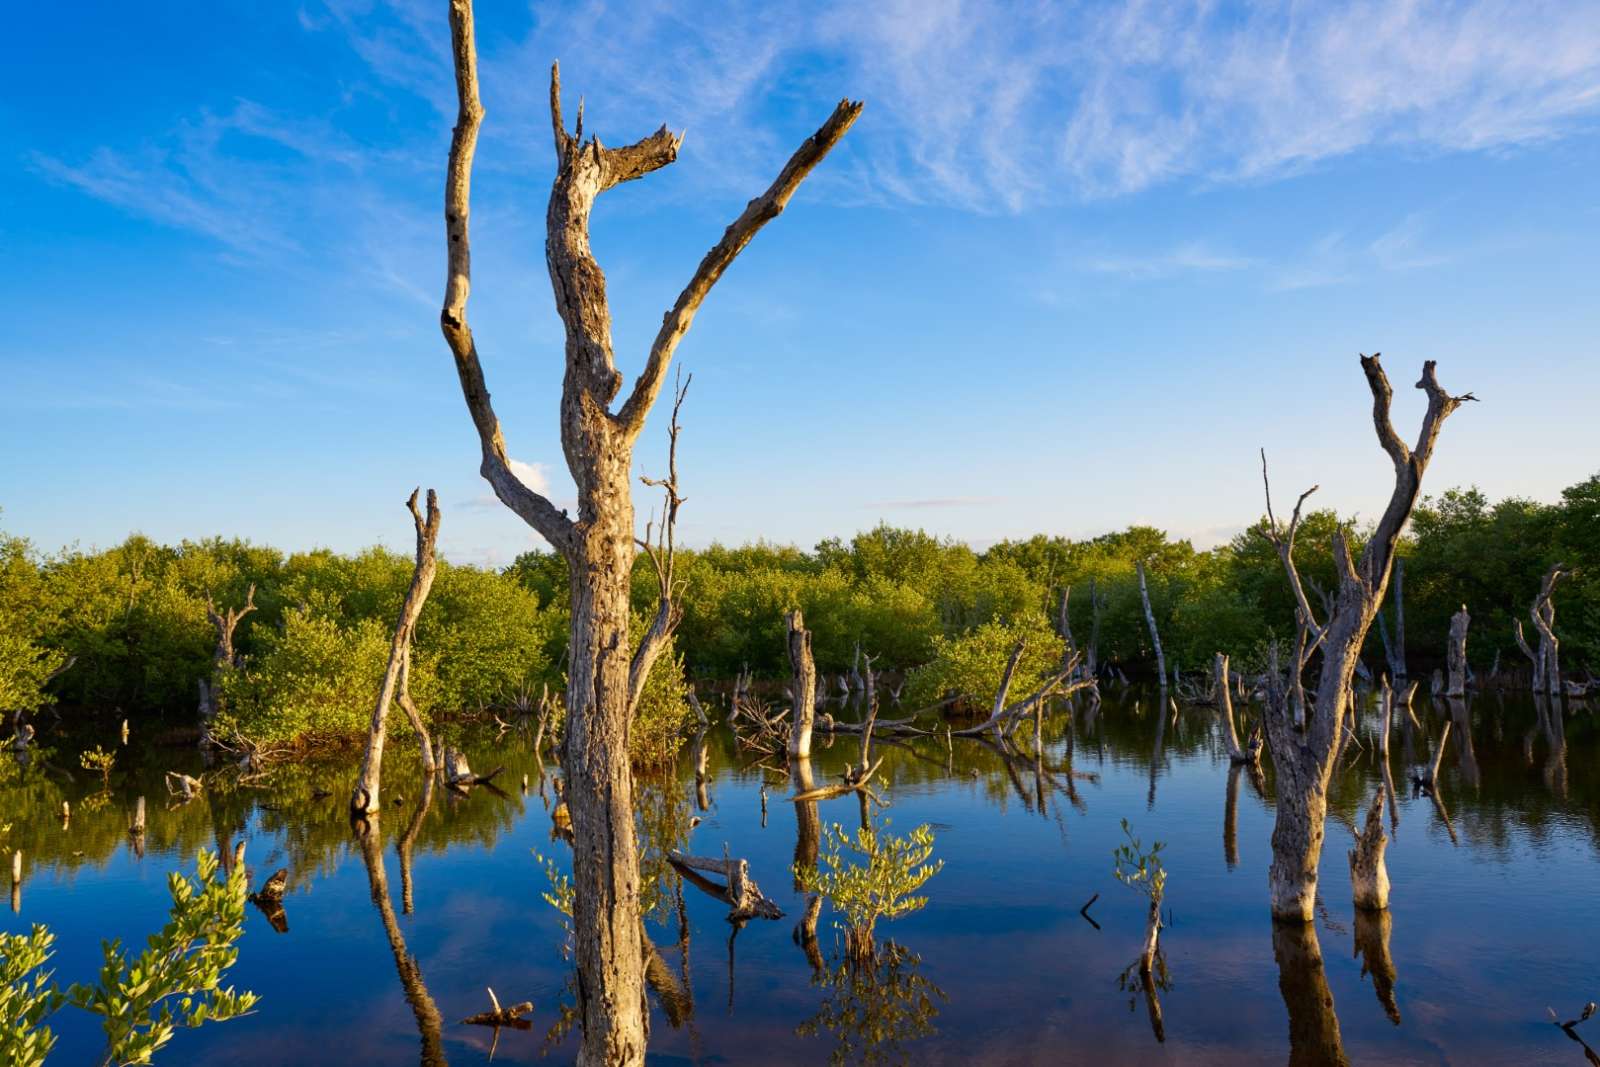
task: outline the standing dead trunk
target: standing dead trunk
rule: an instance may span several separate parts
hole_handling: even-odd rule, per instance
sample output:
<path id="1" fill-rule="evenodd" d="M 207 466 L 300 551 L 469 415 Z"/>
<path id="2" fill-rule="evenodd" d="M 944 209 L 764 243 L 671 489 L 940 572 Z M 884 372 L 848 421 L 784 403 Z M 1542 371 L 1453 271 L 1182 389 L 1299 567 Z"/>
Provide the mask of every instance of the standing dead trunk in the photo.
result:
<path id="1" fill-rule="evenodd" d="M 787 650 L 792 672 L 793 713 L 788 751 L 791 757 L 802 759 L 809 757 L 815 716 L 816 670 L 812 652 L 812 634 L 805 629 L 802 613 L 797 609 L 787 615 Z"/>
<path id="2" fill-rule="evenodd" d="M 483 112 L 479 97 L 471 1 L 450 0 L 450 25 L 459 111 L 451 145 L 446 186 L 448 278 L 441 323 L 481 445 L 481 472 L 499 498 L 567 559 L 570 578 L 569 682 L 563 759 L 573 831 L 574 936 L 583 1037 L 578 1063 L 616 1067 L 643 1063 L 646 1023 L 631 771 L 627 751 L 628 726 L 651 667 L 665 645 L 678 615 L 668 571 L 656 620 L 630 658 L 630 594 L 635 538 L 629 477 L 635 443 L 662 387 L 674 351 L 712 287 L 761 227 L 781 213 L 802 181 L 846 133 L 862 109 L 860 103 L 841 102 L 827 121 L 798 149 L 766 192 L 752 200 L 705 257 L 661 324 L 638 379 L 620 407 L 612 408 L 623 382 L 614 362 L 605 278 L 590 249 L 589 218 L 598 195 L 673 163 L 682 140 L 663 128 L 636 143 L 614 148 L 584 137 L 581 105 L 574 132 L 568 132 L 562 112 L 558 69 L 552 68 L 550 102 L 557 170 L 547 210 L 546 260 L 566 339 L 560 422 L 563 451 L 576 487 L 577 517 L 573 519 L 517 477 L 490 397 L 466 314 L 470 283 L 469 217 L 471 168 Z"/>
<path id="3" fill-rule="evenodd" d="M 1255 764 L 1259 762 L 1262 741 L 1259 732 L 1251 737 L 1247 748 L 1241 747 L 1234 721 L 1232 698 L 1229 683 L 1229 658 L 1219 651 L 1215 655 L 1214 664 L 1213 685 L 1223 729 L 1223 736 L 1228 748 L 1231 761 L 1235 764 Z"/>
<path id="4" fill-rule="evenodd" d="M 1059 599 L 1058 620 L 1058 628 L 1064 642 L 1064 647 L 1062 663 L 1064 667 L 1078 658 L 1072 634 L 1070 618 L 1070 600 L 1071 588 L 1070 583 L 1062 586 Z"/>
<path id="5" fill-rule="evenodd" d="M 219 709 L 218 702 L 224 674 L 238 666 L 239 658 L 234 647 L 234 637 L 239 622 L 256 609 L 253 601 L 255 586 L 252 582 L 247 593 L 246 602 L 242 608 L 219 611 L 209 592 L 206 599 L 208 619 L 215 629 L 217 638 L 211 678 L 199 680 L 199 713 L 202 744 L 211 744 L 211 726 Z M 124 744 L 126 744 L 126 722 L 124 722 Z"/>
<path id="6" fill-rule="evenodd" d="M 1385 853 L 1388 841 L 1383 828 L 1383 813 L 1386 788 L 1380 783 L 1368 810 L 1364 828 L 1356 839 L 1356 847 L 1348 852 L 1355 908 L 1375 911 L 1387 908 L 1390 885 L 1385 862 Z"/>
<path id="7" fill-rule="evenodd" d="M 1136 561 L 1136 567 L 1144 615 L 1153 645 L 1160 687 L 1164 691 L 1168 684 L 1164 655 L 1148 593 L 1145 570 L 1143 561 Z"/>
<path id="8" fill-rule="evenodd" d="M 437 568 L 435 549 L 440 520 L 435 491 L 429 489 L 426 519 L 417 506 L 418 491 L 414 490 L 407 502 L 414 521 L 416 540 L 415 564 L 411 583 L 404 598 L 392 638 L 388 663 L 372 716 L 366 751 L 350 803 L 350 814 L 353 819 L 362 818 L 381 810 L 380 783 L 389 707 L 397 699 L 406 712 L 418 737 L 425 775 L 433 771 L 431 744 L 425 726 L 409 694 L 409 670 L 414 629 L 433 583 Z"/>
<path id="9" fill-rule="evenodd" d="M 1090 679 L 1098 678 L 1098 649 L 1100 634 L 1101 614 L 1106 602 L 1105 598 L 1097 592 L 1096 581 L 1092 576 L 1089 581 L 1088 590 L 1091 608 L 1091 630 L 1089 644 L 1085 651 L 1084 668 L 1084 676 Z"/>
<path id="10" fill-rule="evenodd" d="M 1288 685 L 1274 665 L 1268 673 L 1268 701 L 1264 716 L 1275 768 L 1277 802 L 1268 890 L 1275 918 L 1309 924 L 1313 916 L 1318 866 L 1323 839 L 1327 789 L 1347 716 L 1352 682 L 1360 651 L 1386 590 L 1394 562 L 1395 546 L 1420 494 L 1422 481 L 1444 420 L 1472 395 L 1451 396 L 1437 384 L 1434 361 L 1425 362 L 1417 387 L 1427 394 L 1427 407 L 1415 446 L 1408 447 L 1392 426 L 1390 414 L 1393 392 L 1377 355 L 1360 359 L 1373 401 L 1373 425 L 1380 443 L 1393 462 L 1394 482 L 1389 501 L 1358 561 L 1352 558 L 1347 537 L 1341 529 L 1333 537 L 1333 556 L 1340 583 L 1329 601 L 1326 621 L 1317 623 L 1292 555 L 1303 503 L 1316 487 L 1301 495 L 1286 530 L 1280 529 L 1267 496 L 1268 521 L 1262 530 L 1278 551 L 1296 603 L 1298 637 Z M 1294 722 L 1291 697 L 1313 653 L 1321 651 L 1321 668 L 1314 706 L 1309 706 L 1303 727 Z"/>
<path id="11" fill-rule="evenodd" d="M 1460 697 L 1465 695 L 1468 669 L 1466 647 L 1470 617 L 1464 604 L 1452 618 L 1449 633 L 1449 643 L 1447 651 L 1448 679 L 1446 695 L 1450 697 Z"/>
<path id="12" fill-rule="evenodd" d="M 1563 577 L 1572 572 L 1562 564 L 1558 563 L 1548 569 L 1541 584 L 1540 593 L 1533 603 L 1530 613 L 1540 641 L 1535 673 L 1535 691 L 1540 691 L 1540 682 L 1543 681 L 1543 691 L 1552 696 L 1561 696 L 1562 682 L 1558 656 L 1559 642 L 1554 632 L 1555 611 L 1552 597 L 1555 584 Z M 1518 642 L 1523 644 L 1518 623 Z"/>
<path id="13" fill-rule="evenodd" d="M 1377 614 L 1377 623 L 1392 677 L 1396 685 L 1407 678 L 1404 613 L 1404 558 L 1397 557 L 1395 561 L 1391 593 L 1394 604 L 1395 629 L 1392 641 L 1382 611 Z"/>

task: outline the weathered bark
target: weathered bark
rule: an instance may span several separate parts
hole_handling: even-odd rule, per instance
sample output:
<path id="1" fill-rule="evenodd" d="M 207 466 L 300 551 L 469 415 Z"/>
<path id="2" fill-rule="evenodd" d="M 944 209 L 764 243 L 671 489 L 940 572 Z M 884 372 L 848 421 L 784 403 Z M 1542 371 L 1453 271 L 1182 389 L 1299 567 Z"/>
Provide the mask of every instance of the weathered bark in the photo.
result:
<path id="1" fill-rule="evenodd" d="M 380 791 L 381 768 L 386 738 L 388 710 L 397 697 L 417 733 L 425 775 L 433 771 L 431 744 L 426 728 L 410 696 L 408 683 L 412 640 L 416 624 L 433 583 L 437 568 L 435 549 L 440 522 L 436 493 L 429 489 L 426 519 L 417 507 L 418 491 L 414 490 L 406 503 L 414 521 L 416 541 L 414 572 L 393 632 L 388 662 L 370 723 L 367 747 L 350 802 L 350 814 L 354 820 L 381 810 Z"/>
<path id="2" fill-rule="evenodd" d="M 1381 910 L 1387 907 L 1390 884 L 1385 863 L 1385 853 L 1388 841 L 1383 828 L 1383 812 L 1386 793 L 1385 787 L 1381 782 L 1368 809 L 1364 830 L 1356 837 L 1355 848 L 1348 853 L 1355 906 L 1358 910 Z"/>
<path id="3" fill-rule="evenodd" d="M 1230 676 L 1229 658 L 1219 651 L 1214 658 L 1214 690 L 1220 717 L 1223 727 L 1223 735 L 1229 751 L 1230 759 L 1233 763 L 1254 765 L 1259 762 L 1262 740 L 1259 730 L 1249 738 L 1248 747 L 1241 747 L 1235 725 L 1229 681 Z"/>
<path id="4" fill-rule="evenodd" d="M 667 858 L 676 868 L 690 876 L 695 885 L 730 904 L 730 921 L 744 920 L 754 917 L 778 919 L 783 917 L 783 912 L 776 904 L 764 895 L 749 873 L 747 860 L 728 858 L 725 848 L 723 860 L 690 856 L 675 850 L 668 851 Z M 720 887 L 706 879 L 695 876 L 695 872 L 708 872 L 721 875 L 726 881 Z"/>
<path id="5" fill-rule="evenodd" d="M 1353 560 L 1344 531 L 1335 532 L 1332 554 L 1340 580 L 1325 621 L 1319 625 L 1307 599 L 1292 553 L 1302 504 L 1314 489 L 1302 495 L 1286 531 L 1281 531 L 1272 512 L 1269 490 L 1266 535 L 1277 549 L 1296 601 L 1299 638 L 1287 689 L 1276 670 L 1269 672 L 1269 697 L 1264 717 L 1276 771 L 1277 804 L 1269 885 L 1274 917 L 1306 923 L 1312 920 L 1329 781 L 1342 732 L 1359 653 L 1386 590 L 1394 562 L 1395 546 L 1420 494 L 1422 481 L 1444 420 L 1472 395 L 1451 396 L 1437 384 L 1434 361 L 1425 362 L 1417 387 L 1427 394 L 1427 407 L 1415 446 L 1406 446 L 1389 419 L 1393 391 L 1376 355 L 1360 359 L 1373 401 L 1373 423 L 1377 438 L 1394 465 L 1394 483 L 1389 501 L 1358 561 Z M 1304 728 L 1293 723 L 1291 697 L 1314 651 L 1323 653 L 1314 706 L 1308 706 Z"/>
<path id="6" fill-rule="evenodd" d="M 792 671 L 792 691 L 794 706 L 788 750 L 790 757 L 803 760 L 810 756 L 811 736 L 815 720 L 816 670 L 812 652 L 812 634 L 805 629 L 802 613 L 797 609 L 787 615 L 787 649 Z"/>
<path id="7" fill-rule="evenodd" d="M 629 476 L 634 445 L 663 384 L 674 351 L 712 287 L 761 227 L 781 213 L 800 184 L 854 123 L 862 105 L 847 101 L 796 151 L 767 191 L 751 201 L 705 257 L 663 321 L 639 377 L 620 409 L 611 410 L 623 382 L 614 364 L 605 280 L 589 246 L 589 218 L 597 195 L 674 162 L 681 140 L 663 129 L 629 146 L 609 149 L 594 138 L 583 140 L 581 107 L 576 130 L 569 134 L 562 115 L 558 69 L 552 68 L 550 102 L 557 166 L 547 214 L 546 260 L 567 340 L 561 406 L 561 444 L 577 490 L 576 522 L 515 477 L 465 312 L 470 286 L 469 212 L 471 167 L 483 111 L 479 98 L 471 0 L 451 0 L 450 20 L 459 112 L 451 146 L 446 187 L 448 281 L 441 322 L 482 448 L 481 472 L 500 498 L 566 558 L 571 579 L 568 714 L 563 760 L 574 833 L 574 919 L 579 1007 L 584 1033 L 578 1063 L 615 1067 L 643 1062 L 646 1024 L 631 772 L 627 752 L 628 725 L 645 674 L 665 636 L 656 626 L 629 660 L 629 604 L 635 540 Z"/>
<path id="8" fill-rule="evenodd" d="M 1315 927 L 1309 923 L 1275 921 L 1272 925 L 1273 950 L 1279 971 L 1279 987 L 1289 1016 L 1290 1067 L 1348 1067 L 1331 990 L 1328 985 Z"/>
<path id="9" fill-rule="evenodd" d="M 1461 609 L 1452 616 L 1449 633 L 1449 643 L 1447 651 L 1448 677 L 1446 695 L 1450 697 L 1460 697 L 1465 695 L 1467 680 L 1467 659 L 1466 646 L 1470 617 L 1464 604 Z"/>
<path id="10" fill-rule="evenodd" d="M 1554 632 L 1555 610 L 1552 597 L 1556 583 L 1571 572 L 1565 565 L 1558 563 L 1548 569 L 1541 584 L 1540 593 L 1533 603 L 1530 614 L 1540 640 L 1535 672 L 1534 691 L 1543 691 L 1554 697 L 1562 694 L 1562 682 L 1558 656 L 1559 642 Z M 1527 651 L 1521 635 L 1520 621 L 1517 628 L 1518 641 Z"/>
<path id="11" fill-rule="evenodd" d="M 1154 651 L 1160 687 L 1164 691 L 1168 684 L 1164 655 L 1148 593 L 1145 570 L 1143 561 L 1135 561 L 1143 610 Z"/>

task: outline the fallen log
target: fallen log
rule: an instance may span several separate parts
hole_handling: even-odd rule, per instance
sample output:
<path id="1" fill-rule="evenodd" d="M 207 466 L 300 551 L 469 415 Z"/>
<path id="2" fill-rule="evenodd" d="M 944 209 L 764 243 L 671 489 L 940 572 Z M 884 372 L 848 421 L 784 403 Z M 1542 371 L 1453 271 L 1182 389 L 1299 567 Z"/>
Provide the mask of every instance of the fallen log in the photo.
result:
<path id="1" fill-rule="evenodd" d="M 533 1011 L 533 1002 L 525 1001 L 503 1008 L 491 987 L 485 987 L 492 1005 L 491 1010 L 477 1013 L 460 1021 L 464 1025 L 507 1026 L 519 1029 L 530 1029 L 532 1023 L 520 1017 Z"/>
<path id="2" fill-rule="evenodd" d="M 747 860 L 728 858 L 725 847 L 724 859 L 690 856 L 675 850 L 668 851 L 667 858 L 676 868 L 691 876 L 690 880 L 699 888 L 728 903 L 731 909 L 729 919 L 735 921 L 756 917 L 779 920 L 784 914 L 777 904 L 766 897 L 749 873 Z M 699 871 L 720 874 L 727 883 L 720 886 L 698 875 Z"/>

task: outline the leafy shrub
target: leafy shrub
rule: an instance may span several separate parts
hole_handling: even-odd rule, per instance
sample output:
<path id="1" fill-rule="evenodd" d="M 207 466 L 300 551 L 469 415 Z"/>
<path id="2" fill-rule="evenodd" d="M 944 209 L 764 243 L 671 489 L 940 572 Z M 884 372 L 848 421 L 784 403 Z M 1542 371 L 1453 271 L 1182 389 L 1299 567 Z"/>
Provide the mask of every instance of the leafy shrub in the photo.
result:
<path id="1" fill-rule="evenodd" d="M 97 985 L 74 984 L 64 992 L 51 981 L 53 973 L 40 970 L 51 957 L 54 937 L 45 926 L 35 925 L 29 935 L 0 935 L 0 1060 L 15 1067 L 39 1067 L 56 1043 L 46 1020 L 65 1004 L 102 1016 L 107 1040 L 106 1063 L 146 1065 L 180 1028 L 228 1020 L 249 1012 L 257 1000 L 255 994 L 220 988 L 222 975 L 235 963 L 248 891 L 244 864 L 237 864 L 226 880 L 218 880 L 218 857 L 202 849 L 197 856 L 197 879 L 192 881 L 176 871 L 169 875 L 169 889 L 173 902 L 168 923 L 148 940 L 148 948 L 131 960 L 117 941 L 103 943 L 104 964 Z"/>
<path id="2" fill-rule="evenodd" d="M 1021 699 L 1060 669 L 1065 643 L 1050 630 L 1041 616 L 1028 616 L 1014 625 L 991 620 L 966 634 L 953 638 L 935 636 L 931 661 L 911 672 L 907 687 L 907 700 L 914 706 L 928 705 L 950 695 L 960 695 L 981 706 L 993 701 L 1017 641 L 1025 641 L 1024 652 L 1013 676 L 1009 699 Z"/>
<path id="3" fill-rule="evenodd" d="M 852 959 L 869 959 L 875 955 L 874 926 L 879 918 L 893 919 L 923 908 L 928 898 L 914 895 L 943 865 L 943 860 L 928 863 L 934 846 L 934 833 L 928 824 L 920 825 L 905 838 L 887 834 L 887 819 L 882 831 L 863 827 L 850 836 L 837 822 L 824 830 L 818 867 L 796 863 L 792 869 L 803 892 L 820 894 L 845 917 L 847 947 Z M 866 859 L 864 864 L 848 861 L 846 850 Z"/>

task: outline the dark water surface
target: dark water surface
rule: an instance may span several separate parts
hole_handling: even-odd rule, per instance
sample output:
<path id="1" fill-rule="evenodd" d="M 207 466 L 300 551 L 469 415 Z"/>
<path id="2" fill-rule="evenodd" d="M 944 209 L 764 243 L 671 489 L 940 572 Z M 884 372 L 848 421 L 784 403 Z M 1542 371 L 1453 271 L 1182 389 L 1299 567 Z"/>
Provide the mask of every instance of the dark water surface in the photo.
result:
<path id="1" fill-rule="evenodd" d="M 1184 708 L 1173 723 L 1150 692 L 1048 717 L 1043 777 L 1029 753 L 1011 761 L 977 739 L 882 745 L 886 818 L 896 834 L 931 822 L 945 867 L 927 886 L 927 909 L 879 928 L 879 939 L 904 947 L 898 962 L 853 978 L 838 966 L 843 943 L 823 909 L 820 974 L 791 934 L 806 905 L 791 883 L 798 817 L 781 770 L 756 766 L 723 727 L 706 736 L 709 772 L 699 799 L 691 748 L 674 772 L 640 780 L 641 816 L 652 846 L 650 936 L 691 1002 L 652 1000 L 651 1060 L 662 1063 L 1324 1063 L 1337 1043 L 1352 1064 L 1584 1064 L 1583 1051 L 1547 1021 L 1547 1004 L 1569 1019 L 1600 992 L 1600 737 L 1593 703 L 1542 711 L 1527 697 L 1489 694 L 1455 709 L 1439 803 L 1406 787 L 1407 759 L 1421 761 L 1453 708 L 1419 698 L 1420 730 L 1395 725 L 1390 762 L 1401 789 L 1388 857 L 1394 893 L 1387 917 L 1355 915 L 1344 856 L 1380 775 L 1374 749 L 1375 715 L 1362 711 L 1363 749 L 1347 752 L 1332 789 L 1317 922 L 1309 930 L 1275 927 L 1266 910 L 1272 779 L 1231 772 L 1210 709 Z M 76 767 L 76 752 L 42 753 L 76 780 L 33 766 L 0 788 L 0 823 L 14 823 L 0 848 L 26 856 L 19 912 L 2 912 L 9 932 L 43 921 L 57 933 L 56 975 L 64 981 L 93 979 L 103 938 L 141 939 L 165 920 L 167 871 L 193 868 L 193 851 L 244 842 L 255 886 L 280 865 L 292 872 L 282 934 L 252 907 L 230 982 L 263 998 L 253 1017 L 178 1034 L 157 1062 L 191 1064 L 484 1063 L 494 1033 L 457 1021 L 487 1007 L 486 985 L 504 1002 L 533 1001 L 532 1029 L 500 1033 L 496 1063 L 571 1062 L 577 1041 L 561 1024 L 573 1001 L 563 919 L 540 895 L 551 887 L 536 852 L 567 868 L 571 851 L 551 834 L 552 775 L 512 735 L 467 742 L 476 769 L 504 764 L 503 791 L 434 792 L 424 812 L 413 752 L 402 740 L 389 757 L 381 822 L 382 850 L 355 844 L 344 813 L 353 760 L 281 768 L 257 787 L 227 784 L 232 772 L 211 776 L 203 798 L 169 810 L 159 772 L 193 760 L 187 749 L 126 753 L 108 795 Z M 1125 977 L 1141 946 L 1141 900 L 1110 873 L 1124 817 L 1144 841 L 1164 840 L 1171 925 L 1162 934 L 1168 982 L 1158 993 L 1163 1040 L 1158 1042 L 1147 997 Z M 725 905 L 680 882 L 655 856 L 662 844 L 719 857 L 725 842 L 787 916 L 732 928 Z M 102 1043 L 93 1018 L 64 1009 L 53 1064 L 92 1063 Z M 819 783 L 859 759 L 856 737 L 842 737 L 812 761 Z M 143 856 L 125 834 L 135 795 L 150 798 Z M 822 802 L 823 823 L 859 824 L 856 798 Z M 1078 910 L 1095 893 L 1094 927 Z M 67 829 L 58 817 L 63 798 L 74 806 Z"/>

